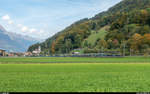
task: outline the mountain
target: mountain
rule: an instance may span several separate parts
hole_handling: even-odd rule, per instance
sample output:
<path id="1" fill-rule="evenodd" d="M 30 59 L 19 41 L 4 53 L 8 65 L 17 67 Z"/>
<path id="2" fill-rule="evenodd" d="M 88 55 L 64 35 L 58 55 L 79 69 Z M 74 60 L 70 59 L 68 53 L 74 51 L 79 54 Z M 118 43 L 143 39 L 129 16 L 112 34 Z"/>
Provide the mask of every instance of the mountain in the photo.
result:
<path id="1" fill-rule="evenodd" d="M 9 32 L 7 32 L 0 24 L 0 48 L 4 49 L 11 52 L 25 52 L 29 46 L 33 44 L 39 42 L 37 40 L 26 36 L 24 36 L 17 34 Z"/>
<path id="2" fill-rule="evenodd" d="M 117 4 L 106 11 L 100 13 L 89 19 L 86 18 L 76 22 L 53 36 L 49 38 L 44 42 L 32 45 L 29 47 L 28 51 L 32 51 L 40 46 L 42 47 L 42 54 L 47 54 L 47 52 L 52 54 L 69 53 L 74 50 L 80 48 L 82 48 L 83 52 L 86 53 L 93 53 L 103 51 L 120 51 L 122 54 L 124 50 L 125 49 L 127 53 L 125 54 L 129 54 L 132 49 L 132 54 L 143 53 L 148 52 L 150 47 L 150 42 L 149 44 L 150 39 L 148 38 L 150 33 L 150 0 L 123 0 Z"/>

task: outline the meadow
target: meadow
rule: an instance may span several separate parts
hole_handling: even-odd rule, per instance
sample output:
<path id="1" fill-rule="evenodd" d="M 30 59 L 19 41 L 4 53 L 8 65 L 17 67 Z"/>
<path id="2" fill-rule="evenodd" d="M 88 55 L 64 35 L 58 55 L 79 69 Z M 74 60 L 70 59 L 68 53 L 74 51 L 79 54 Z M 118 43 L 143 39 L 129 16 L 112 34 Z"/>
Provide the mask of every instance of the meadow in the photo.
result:
<path id="1" fill-rule="evenodd" d="M 10 58 L 6 57 L 1 57 L 0 60 L 0 64 L 7 64 L 5 63 L 11 64 L 15 64 L 13 63 L 19 64 L 26 63 L 24 64 L 31 63 L 35 64 L 39 63 L 43 63 L 41 64 L 48 63 L 150 63 L 150 57 L 121 57 L 119 58 L 115 57 L 111 58 L 109 57 L 105 58 L 101 58 L 87 57 L 11 57 L 13 58 L 9 57 Z"/>
<path id="2" fill-rule="evenodd" d="M 69 57 L 65 58 L 50 58 L 46 57 L 48 58 L 0 58 L 0 92 L 149 92 L 150 90 L 150 60 L 149 58 L 141 57 L 136 57 L 114 58 L 73 58 Z M 34 61 L 30 63 L 29 64 L 30 61 Z M 43 64 L 41 63 L 39 62 L 43 62 Z M 85 62 L 88 61 L 89 63 Z M 68 62 L 73 62 L 71 63 Z M 77 63 L 74 62 L 79 62 Z"/>

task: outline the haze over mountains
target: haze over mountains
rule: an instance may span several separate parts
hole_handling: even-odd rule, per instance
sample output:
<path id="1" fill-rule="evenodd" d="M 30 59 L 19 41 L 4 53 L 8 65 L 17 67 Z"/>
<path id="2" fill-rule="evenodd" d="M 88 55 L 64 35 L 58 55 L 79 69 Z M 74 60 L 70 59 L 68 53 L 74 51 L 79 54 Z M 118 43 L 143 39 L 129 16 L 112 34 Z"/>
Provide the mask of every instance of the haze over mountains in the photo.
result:
<path id="1" fill-rule="evenodd" d="M 10 52 L 25 52 L 29 46 L 33 44 L 38 42 L 39 41 L 30 37 L 17 34 L 11 32 L 7 32 L 0 24 L 0 48 L 4 49 Z"/>

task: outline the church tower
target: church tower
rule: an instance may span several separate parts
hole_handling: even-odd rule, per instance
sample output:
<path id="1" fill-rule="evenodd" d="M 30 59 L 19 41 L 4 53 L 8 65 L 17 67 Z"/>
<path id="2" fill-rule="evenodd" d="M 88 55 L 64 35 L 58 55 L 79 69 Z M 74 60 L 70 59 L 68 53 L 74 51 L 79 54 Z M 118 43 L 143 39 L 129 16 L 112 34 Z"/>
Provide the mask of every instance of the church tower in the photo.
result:
<path id="1" fill-rule="evenodd" d="M 38 49 L 39 53 L 41 52 L 41 47 L 40 45 Z"/>

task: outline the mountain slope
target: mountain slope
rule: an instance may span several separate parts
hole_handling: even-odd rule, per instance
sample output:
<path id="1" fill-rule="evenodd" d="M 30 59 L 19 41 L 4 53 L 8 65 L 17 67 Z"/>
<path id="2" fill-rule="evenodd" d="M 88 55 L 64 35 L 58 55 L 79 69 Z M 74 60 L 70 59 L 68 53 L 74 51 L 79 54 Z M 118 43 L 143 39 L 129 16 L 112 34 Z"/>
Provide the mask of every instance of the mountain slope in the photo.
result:
<path id="1" fill-rule="evenodd" d="M 150 28 L 149 30 L 150 14 L 150 0 L 122 0 L 121 2 L 116 5 L 112 7 L 107 11 L 98 14 L 94 17 L 90 19 L 84 19 L 77 22 L 68 27 L 62 31 L 58 33 L 44 42 L 42 43 L 33 45 L 29 47 L 28 51 L 31 51 L 38 47 L 39 45 L 43 47 L 42 48 L 43 53 L 48 52 L 48 51 L 53 54 L 62 53 L 69 53 L 71 50 L 79 48 L 83 48 L 87 47 L 91 49 L 100 49 L 104 48 L 108 50 L 113 49 L 121 49 L 122 41 L 129 41 L 132 37 L 133 35 L 137 33 L 144 37 L 145 34 L 149 34 Z M 110 26 L 110 29 L 106 30 L 107 34 L 104 39 L 100 40 L 95 39 L 93 40 L 98 40 L 94 43 L 94 47 L 87 44 L 83 44 L 86 39 L 90 39 L 89 37 L 91 36 L 93 31 L 97 32 L 106 26 Z M 135 48 L 130 45 L 127 46 L 129 46 L 127 50 L 131 48 Z M 144 45 L 148 45 L 149 47 L 149 43 Z"/>
<path id="2" fill-rule="evenodd" d="M 29 46 L 37 42 L 36 40 L 30 40 L 28 39 L 23 36 L 13 33 L 7 32 L 1 25 L 0 28 L 0 48 L 4 49 L 8 51 L 15 52 L 25 52 Z"/>

